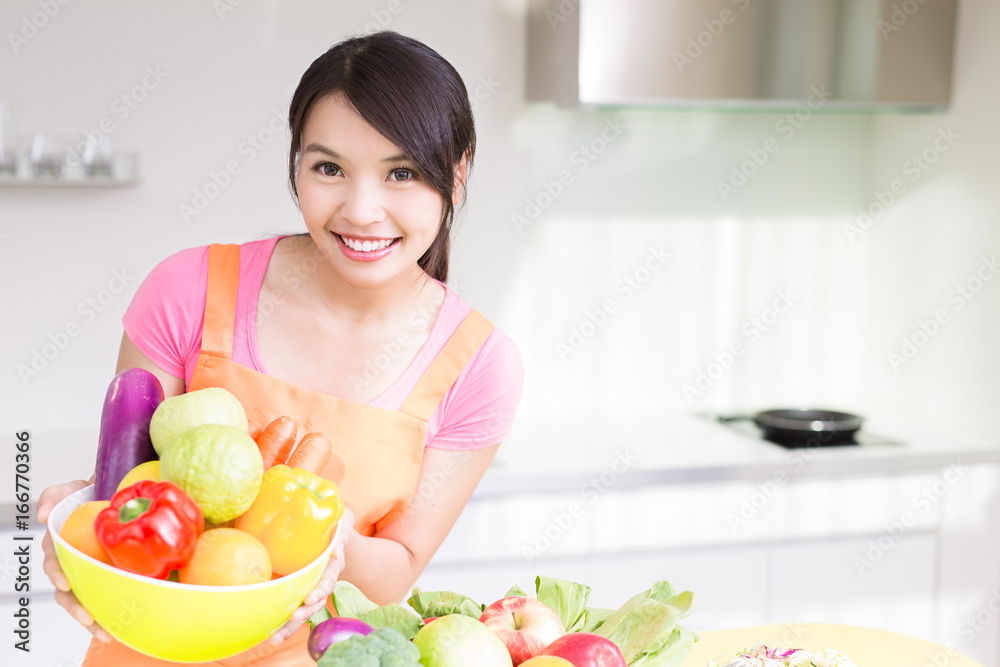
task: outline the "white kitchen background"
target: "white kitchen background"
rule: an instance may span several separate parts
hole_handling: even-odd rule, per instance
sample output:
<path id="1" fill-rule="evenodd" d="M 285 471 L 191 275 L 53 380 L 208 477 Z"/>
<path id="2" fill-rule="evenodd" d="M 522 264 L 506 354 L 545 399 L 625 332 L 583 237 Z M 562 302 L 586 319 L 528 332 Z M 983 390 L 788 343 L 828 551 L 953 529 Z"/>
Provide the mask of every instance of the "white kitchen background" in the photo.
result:
<path id="1" fill-rule="evenodd" d="M 475 100 L 479 137 L 477 162 L 453 252 L 452 286 L 518 342 L 527 379 L 518 424 L 536 423 L 552 416 L 630 420 L 652 413 L 823 404 L 868 414 L 884 412 L 998 441 L 1000 290 L 992 265 L 1000 248 L 999 93 L 1000 5 L 992 0 L 962 0 L 959 13 L 953 103 L 941 114 L 813 112 L 791 135 L 776 128 L 786 112 L 625 110 L 571 111 L 525 103 L 526 1 L 393 0 L 130 3 L 11 0 L 0 5 L 0 100 L 9 103 L 11 134 L 22 149 L 38 131 L 75 146 L 104 122 L 114 149 L 139 154 L 140 188 L 0 188 L 0 285 L 6 318 L 0 355 L 0 419 L 7 435 L 29 428 L 37 444 L 51 436 L 75 449 L 36 452 L 36 484 L 90 475 L 103 393 L 115 369 L 122 314 L 142 279 L 158 261 L 184 247 L 304 231 L 287 188 L 287 132 L 281 127 L 298 77 L 318 54 L 351 33 L 384 26 L 424 40 L 457 66 Z M 533 448 L 546 447 L 549 459 L 578 457 L 573 438 L 537 440 L 515 426 L 516 438 L 500 452 L 499 464 L 524 466 Z M 781 146 L 758 171 L 724 199 L 717 185 L 770 138 Z M 684 392 L 736 341 L 747 350 L 696 396 Z M 912 356 L 902 348 L 942 308 L 949 318 Z M 772 323 L 752 324 L 782 297 L 792 305 Z M 876 204 L 897 178 L 906 188 L 881 214 Z M 956 289 L 980 288 L 959 308 Z M 934 161 L 914 172 L 913 155 Z M 219 178 L 232 162 L 240 173 Z"/>

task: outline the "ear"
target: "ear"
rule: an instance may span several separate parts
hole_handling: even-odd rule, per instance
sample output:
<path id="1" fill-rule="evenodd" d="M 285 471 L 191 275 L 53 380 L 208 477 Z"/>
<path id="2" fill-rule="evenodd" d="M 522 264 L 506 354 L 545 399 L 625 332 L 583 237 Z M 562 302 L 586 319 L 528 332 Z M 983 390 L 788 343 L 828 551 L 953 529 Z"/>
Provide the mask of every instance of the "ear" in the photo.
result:
<path id="1" fill-rule="evenodd" d="M 459 164 L 455 168 L 454 182 L 452 200 L 454 206 L 459 206 L 464 198 L 465 189 L 465 185 L 467 181 L 468 173 L 468 165 L 469 149 L 464 152 Z"/>

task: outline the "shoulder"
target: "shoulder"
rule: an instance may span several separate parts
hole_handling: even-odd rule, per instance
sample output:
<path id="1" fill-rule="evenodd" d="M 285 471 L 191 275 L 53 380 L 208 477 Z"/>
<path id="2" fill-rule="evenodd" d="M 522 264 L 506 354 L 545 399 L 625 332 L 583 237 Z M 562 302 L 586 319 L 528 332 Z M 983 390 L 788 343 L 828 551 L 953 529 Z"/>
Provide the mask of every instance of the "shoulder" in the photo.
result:
<path id="1" fill-rule="evenodd" d="M 503 440 L 509 435 L 522 392 L 524 381 L 524 366 L 515 342 L 501 330 L 494 326 L 441 403 L 440 426 L 429 446 L 455 450 L 473 449 L 494 444 Z M 465 313 L 471 312 L 471 308 L 461 302 L 450 307 L 464 307 Z"/>
<path id="2" fill-rule="evenodd" d="M 523 363 L 518 349 L 514 341 L 498 328 L 494 327 L 470 366 L 472 370 L 493 375 L 499 375 L 510 380 L 515 380 L 520 384 L 523 380 Z"/>
<path id="3" fill-rule="evenodd" d="M 205 284 L 207 280 L 210 244 L 180 250 L 168 256 L 155 265 L 148 276 L 182 288 L 193 283 Z M 241 266 L 255 265 L 268 259 L 276 243 L 281 237 L 273 237 L 239 244 L 240 252 Z"/>
<path id="4" fill-rule="evenodd" d="M 209 246 L 202 246 L 183 249 L 172 254 L 161 260 L 151 271 L 149 275 L 167 278 L 173 277 L 180 278 L 189 278 L 192 274 L 207 269 L 208 253 Z"/>
<path id="5" fill-rule="evenodd" d="M 144 305 L 150 302 L 185 300 L 193 296 L 198 285 L 204 285 L 207 280 L 208 245 L 180 250 L 159 261 L 150 271 L 141 284 L 133 302 L 133 307 Z"/>
<path id="6" fill-rule="evenodd" d="M 523 375 L 523 363 L 515 342 L 483 315 L 474 309 L 449 287 L 445 286 L 445 298 L 442 314 L 454 322 L 453 326 L 456 330 L 467 316 L 474 312 L 486 321 L 491 330 L 477 352 L 470 361 L 462 377 L 470 375 L 476 376 L 486 374 L 491 376 L 500 375 L 509 380 L 520 382 Z"/>

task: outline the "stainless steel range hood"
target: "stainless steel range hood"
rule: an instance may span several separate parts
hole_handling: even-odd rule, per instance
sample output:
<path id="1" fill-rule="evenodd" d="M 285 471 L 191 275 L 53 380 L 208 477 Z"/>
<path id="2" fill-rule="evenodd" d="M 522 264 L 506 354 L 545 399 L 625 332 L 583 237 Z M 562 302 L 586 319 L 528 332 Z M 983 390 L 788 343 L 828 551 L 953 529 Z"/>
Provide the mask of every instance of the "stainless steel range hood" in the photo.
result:
<path id="1" fill-rule="evenodd" d="M 805 103 L 833 108 L 938 110 L 946 108 L 950 96 L 957 0 L 530 0 L 528 35 L 528 101 L 551 101 L 570 107 L 631 106 L 790 107 Z"/>

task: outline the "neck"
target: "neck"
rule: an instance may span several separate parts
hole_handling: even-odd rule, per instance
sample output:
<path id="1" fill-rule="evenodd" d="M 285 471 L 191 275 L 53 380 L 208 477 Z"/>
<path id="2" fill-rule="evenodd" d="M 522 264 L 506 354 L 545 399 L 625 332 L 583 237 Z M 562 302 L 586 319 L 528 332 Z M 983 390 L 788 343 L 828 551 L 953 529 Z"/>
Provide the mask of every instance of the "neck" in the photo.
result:
<path id="1" fill-rule="evenodd" d="M 301 248 L 297 248 L 292 260 L 306 275 L 303 288 L 312 291 L 314 301 L 322 308 L 343 321 L 362 327 L 369 324 L 378 324 L 400 319 L 413 310 L 420 309 L 429 301 L 443 296 L 443 288 L 416 264 L 411 272 L 399 275 L 390 283 L 373 287 L 358 286 L 347 281 L 333 269 L 307 235 Z"/>

